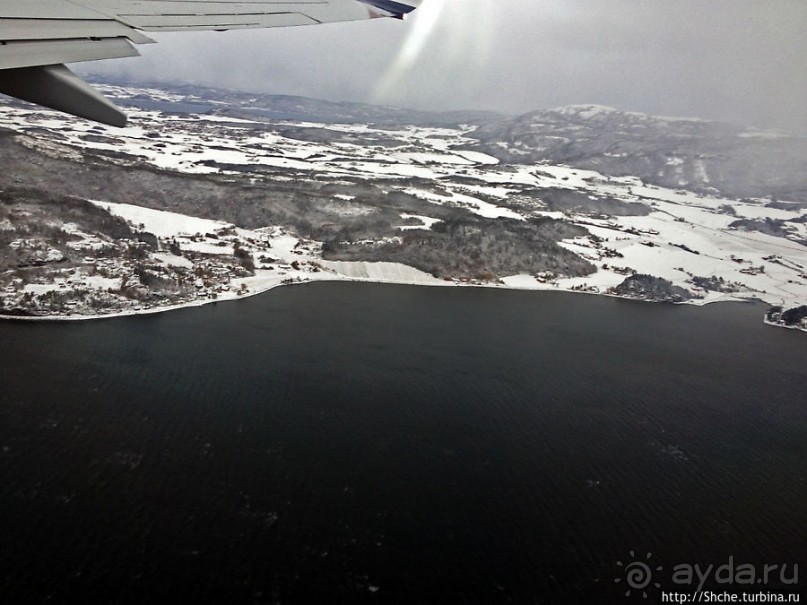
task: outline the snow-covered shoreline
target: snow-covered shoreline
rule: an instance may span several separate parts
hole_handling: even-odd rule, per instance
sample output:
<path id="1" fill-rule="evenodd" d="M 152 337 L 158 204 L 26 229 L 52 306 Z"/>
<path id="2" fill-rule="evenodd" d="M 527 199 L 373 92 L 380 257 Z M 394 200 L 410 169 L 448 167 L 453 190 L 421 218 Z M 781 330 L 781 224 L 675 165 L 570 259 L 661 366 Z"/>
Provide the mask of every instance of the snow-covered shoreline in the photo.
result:
<path id="1" fill-rule="evenodd" d="M 646 302 L 655 302 L 617 294 L 610 290 L 625 276 L 600 266 L 594 274 L 581 277 L 558 277 L 544 280 L 528 274 L 511 275 L 492 282 L 441 279 L 407 265 L 391 262 L 345 261 L 330 261 L 322 259 L 318 242 L 305 241 L 281 228 L 268 228 L 254 231 L 237 228 L 228 223 L 125 204 L 94 201 L 92 203 L 150 233 L 181 243 L 183 250 L 190 252 L 220 252 L 223 244 L 228 243 L 224 236 L 215 235 L 209 241 L 200 235 L 206 232 L 229 232 L 245 245 L 265 246 L 275 258 L 272 269 L 255 268 L 254 275 L 229 279 L 226 289 L 219 288 L 213 296 L 207 289 L 198 291 L 195 298 L 175 304 L 142 305 L 108 313 L 70 313 L 46 315 L 0 315 L 0 319 L 22 321 L 52 321 L 71 322 L 154 314 L 253 297 L 281 286 L 336 281 L 443 287 L 468 287 L 543 292 L 558 292 L 593 295 Z M 699 297 L 669 304 L 686 304 L 700 306 L 720 302 L 736 302 L 757 301 L 773 304 L 760 298 L 757 291 L 737 292 L 721 292 L 703 291 Z M 583 240 L 562 242 L 567 247 L 580 249 L 584 254 L 592 252 L 591 242 Z M 176 257 L 162 253 L 158 256 L 161 263 L 185 261 L 192 267 L 185 257 Z M 645 246 L 638 246 L 643 253 Z"/>
<path id="2" fill-rule="evenodd" d="M 295 286 L 328 282 L 341 282 L 402 285 L 424 287 L 448 287 L 479 288 L 542 293 L 564 293 L 606 297 L 629 301 L 660 304 L 687 305 L 699 307 L 719 303 L 742 303 L 763 302 L 753 298 L 744 298 L 725 294 L 713 297 L 677 302 L 644 300 L 603 292 L 594 292 L 536 282 L 533 287 L 499 284 L 471 283 L 434 279 L 425 281 L 386 279 L 380 276 L 372 277 L 353 277 L 335 274 L 312 274 L 305 279 L 294 281 L 266 278 L 259 275 L 242 281 L 253 280 L 253 285 L 243 293 L 231 293 L 214 299 L 206 298 L 189 301 L 179 304 L 127 310 L 114 313 L 36 316 L 21 316 L 0 314 L 0 320 L 31 322 L 72 322 L 140 316 L 194 308 L 211 304 L 231 302 L 251 298 L 283 286 Z M 764 320 L 768 325 L 806 331 L 796 326 L 785 326 Z M 371 265 L 390 265 L 394 263 L 357 263 L 340 263 L 340 264 Z M 404 265 L 399 266 L 410 269 Z"/>

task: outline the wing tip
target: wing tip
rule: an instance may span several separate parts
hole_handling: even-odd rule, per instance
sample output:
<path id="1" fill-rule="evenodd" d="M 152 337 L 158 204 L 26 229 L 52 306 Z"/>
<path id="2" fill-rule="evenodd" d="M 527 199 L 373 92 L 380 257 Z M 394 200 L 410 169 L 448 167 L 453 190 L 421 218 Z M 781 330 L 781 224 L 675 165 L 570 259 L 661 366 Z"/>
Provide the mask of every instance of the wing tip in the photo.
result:
<path id="1" fill-rule="evenodd" d="M 357 0 L 360 2 L 383 12 L 376 16 L 387 16 L 399 19 L 403 19 L 410 13 L 416 9 L 420 5 L 420 0 L 409 0 L 405 3 L 394 0 Z"/>

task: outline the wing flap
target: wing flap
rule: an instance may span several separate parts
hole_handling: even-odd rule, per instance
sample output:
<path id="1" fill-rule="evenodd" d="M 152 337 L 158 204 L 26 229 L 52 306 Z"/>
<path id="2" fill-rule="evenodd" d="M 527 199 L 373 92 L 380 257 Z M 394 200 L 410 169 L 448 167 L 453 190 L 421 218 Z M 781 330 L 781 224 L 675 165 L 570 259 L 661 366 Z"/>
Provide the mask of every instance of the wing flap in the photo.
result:
<path id="1" fill-rule="evenodd" d="M 217 30 L 226 29 L 257 28 L 286 27 L 293 26 L 311 25 L 319 22 L 299 13 L 270 13 L 266 14 L 212 15 L 127 15 L 122 17 L 134 27 L 147 31 Z"/>
<path id="2" fill-rule="evenodd" d="M 93 40 L 89 39 L 43 40 L 33 41 L 10 41 L 0 46 L 0 70 L 16 68 L 74 62 L 90 61 L 102 59 L 138 56 L 138 52 L 125 37 Z"/>
<path id="3" fill-rule="evenodd" d="M 0 16 L 0 41 L 7 42 L 29 40 L 53 40 L 91 38 L 109 38 L 126 37 L 138 44 L 154 42 L 151 39 L 136 30 L 121 23 L 110 19 L 43 19 L 21 18 L 9 18 Z"/>
<path id="4" fill-rule="evenodd" d="M 330 22 L 362 20 L 371 16 L 368 6 L 355 0 L 270 0 L 234 1 L 216 0 L 212 1 L 196 0 L 75 0 L 83 6 L 118 20 L 130 26 L 149 31 L 164 30 L 221 29 L 252 27 L 280 27 L 290 25 L 305 25 Z M 414 4 L 418 0 L 409 0 Z"/>

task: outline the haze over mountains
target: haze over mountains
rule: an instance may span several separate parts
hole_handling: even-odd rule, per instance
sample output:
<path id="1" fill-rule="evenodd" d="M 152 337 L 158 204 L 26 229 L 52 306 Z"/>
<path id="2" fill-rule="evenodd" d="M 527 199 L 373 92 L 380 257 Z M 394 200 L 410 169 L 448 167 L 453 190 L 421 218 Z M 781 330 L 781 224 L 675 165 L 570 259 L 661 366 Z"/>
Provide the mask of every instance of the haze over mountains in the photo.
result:
<path id="1" fill-rule="evenodd" d="M 616 176 L 638 176 L 647 182 L 671 188 L 682 187 L 695 191 L 718 191 L 733 197 L 779 197 L 807 203 L 807 173 L 803 170 L 807 157 L 807 137 L 691 118 L 654 116 L 597 105 L 577 105 L 539 110 L 516 116 L 484 111 L 429 112 L 357 103 L 335 102 L 285 95 L 259 95 L 191 86 L 180 86 L 172 89 L 187 96 L 187 110 L 207 111 L 254 120 L 281 120 L 344 124 L 365 123 L 379 125 L 450 125 L 469 124 L 479 126 L 469 137 L 479 140 L 478 148 L 506 163 L 542 162 L 564 163 Z M 179 106 L 169 106 L 141 93 L 121 103 L 135 107 L 177 111 Z"/>
<path id="2" fill-rule="evenodd" d="M 284 96 L 237 93 L 185 86 L 168 89 L 107 84 L 107 92 L 133 116 L 125 129 L 106 128 L 15 102 L 0 106 L 3 131 L 0 220 L 0 279 L 6 313 L 80 315 L 155 308 L 259 291 L 278 283 L 316 279 L 361 279 L 579 290 L 656 300 L 695 301 L 754 298 L 791 308 L 807 301 L 807 138 L 696 120 L 655 117 L 592 105 L 569 106 L 510 117 L 488 112 L 433 113 Z"/>
<path id="3" fill-rule="evenodd" d="M 497 120 L 481 126 L 472 136 L 480 141 L 479 149 L 507 162 L 542 162 L 565 163 L 615 176 L 636 175 L 645 182 L 669 188 L 683 187 L 696 192 L 718 192 L 729 197 L 771 197 L 807 203 L 807 174 L 804 169 L 807 158 L 807 137 L 790 136 L 784 133 L 743 128 L 732 124 L 682 118 L 659 117 L 594 105 L 580 105 L 533 112 L 516 117 Z"/>

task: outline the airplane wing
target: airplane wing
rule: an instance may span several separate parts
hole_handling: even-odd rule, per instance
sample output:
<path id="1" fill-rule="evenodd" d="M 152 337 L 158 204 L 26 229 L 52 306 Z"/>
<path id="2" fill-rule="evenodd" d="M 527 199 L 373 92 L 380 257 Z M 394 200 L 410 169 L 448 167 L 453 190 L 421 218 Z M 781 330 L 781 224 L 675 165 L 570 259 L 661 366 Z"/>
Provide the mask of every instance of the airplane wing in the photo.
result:
<path id="1" fill-rule="evenodd" d="M 216 30 L 297 26 L 385 17 L 402 18 L 417 7 L 423 0 L 88 0 L 0 0 L 0 92 L 75 115 L 115 126 L 125 126 L 126 116 L 108 100 L 70 71 L 63 63 L 69 63 L 140 55 L 134 45 L 155 42 L 145 32 Z"/>

